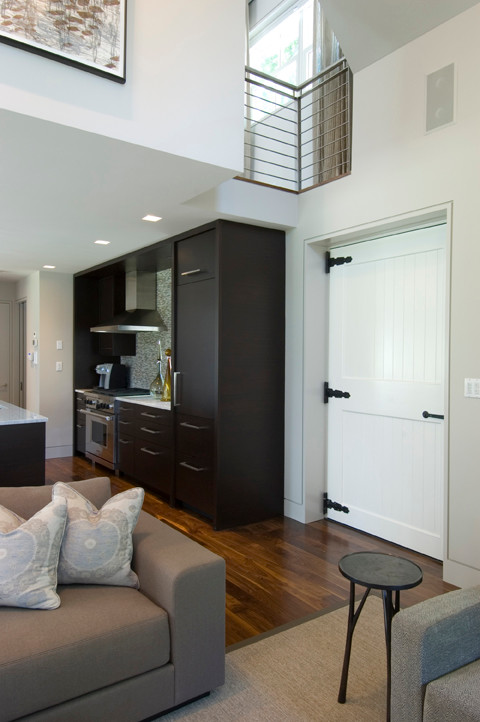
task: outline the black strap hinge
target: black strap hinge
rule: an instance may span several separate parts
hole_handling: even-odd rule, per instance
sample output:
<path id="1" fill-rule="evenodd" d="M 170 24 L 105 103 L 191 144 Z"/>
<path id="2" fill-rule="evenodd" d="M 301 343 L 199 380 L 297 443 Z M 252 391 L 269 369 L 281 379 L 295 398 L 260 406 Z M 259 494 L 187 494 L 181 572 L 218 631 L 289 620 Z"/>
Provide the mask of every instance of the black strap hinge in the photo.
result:
<path id="1" fill-rule="evenodd" d="M 350 398 L 350 392 L 344 392 L 340 390 L 336 390 L 329 388 L 328 382 L 324 382 L 324 404 L 328 403 L 329 398 Z"/>
<path id="2" fill-rule="evenodd" d="M 350 512 L 349 508 L 340 504 L 339 502 L 335 502 L 329 499 L 326 491 L 323 495 L 323 513 L 326 514 L 329 508 L 335 511 L 342 512 L 347 514 Z"/>
<path id="3" fill-rule="evenodd" d="M 330 273 L 330 269 L 334 266 L 341 265 L 352 262 L 352 257 L 350 256 L 344 257 L 340 257 L 332 258 L 330 253 L 328 250 L 326 253 L 326 260 L 325 271 L 327 274 Z"/>

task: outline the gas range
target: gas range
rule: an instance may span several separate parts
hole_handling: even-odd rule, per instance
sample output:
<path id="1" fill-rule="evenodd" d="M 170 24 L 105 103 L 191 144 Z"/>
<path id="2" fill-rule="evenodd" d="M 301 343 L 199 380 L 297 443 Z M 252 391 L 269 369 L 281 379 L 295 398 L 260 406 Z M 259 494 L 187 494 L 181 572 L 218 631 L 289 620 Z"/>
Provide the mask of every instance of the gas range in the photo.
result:
<path id="1" fill-rule="evenodd" d="M 114 412 L 114 402 L 116 397 L 137 396 L 149 395 L 149 390 L 138 388 L 130 388 L 108 389 L 99 387 L 85 390 L 85 401 L 86 409 L 95 410 L 107 414 Z"/>

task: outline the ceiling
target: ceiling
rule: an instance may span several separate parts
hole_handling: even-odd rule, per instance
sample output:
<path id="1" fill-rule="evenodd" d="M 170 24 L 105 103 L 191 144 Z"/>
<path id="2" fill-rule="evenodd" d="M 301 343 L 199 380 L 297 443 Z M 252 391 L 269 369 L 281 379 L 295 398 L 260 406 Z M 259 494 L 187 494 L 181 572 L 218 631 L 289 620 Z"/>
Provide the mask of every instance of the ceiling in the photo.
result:
<path id="1" fill-rule="evenodd" d="M 235 175 L 233 171 L 142 147 L 0 109 L 0 281 L 15 280 L 49 264 L 57 266 L 53 273 L 74 273 L 99 264 L 212 220 L 208 212 L 187 202 Z M 352 68 L 356 72 L 461 12 L 477 4 L 479 0 L 322 0 L 326 12 Z M 153 224 L 140 219 L 147 213 L 162 216 L 163 220 Z M 97 239 L 112 241 L 108 246 L 94 245 Z"/>
<path id="2" fill-rule="evenodd" d="M 320 0 L 325 12 L 353 72 L 357 72 L 461 13 L 478 4 L 479 0 Z"/>

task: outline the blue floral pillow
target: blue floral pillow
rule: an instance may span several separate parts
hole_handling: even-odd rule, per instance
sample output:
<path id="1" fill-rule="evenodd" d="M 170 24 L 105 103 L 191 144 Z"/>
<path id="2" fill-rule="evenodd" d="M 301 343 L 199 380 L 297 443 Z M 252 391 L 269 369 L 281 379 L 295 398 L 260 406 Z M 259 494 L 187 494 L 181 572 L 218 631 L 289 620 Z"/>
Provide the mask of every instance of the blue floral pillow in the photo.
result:
<path id="1" fill-rule="evenodd" d="M 58 481 L 53 488 L 53 499 L 63 499 L 67 505 L 67 522 L 61 548 L 58 569 L 58 584 L 80 583 L 127 586 L 138 588 L 138 578 L 131 568 L 133 551 L 132 534 L 137 522 L 144 498 L 144 489 L 135 488 L 111 497 L 99 510 L 85 497 L 69 486 Z"/>

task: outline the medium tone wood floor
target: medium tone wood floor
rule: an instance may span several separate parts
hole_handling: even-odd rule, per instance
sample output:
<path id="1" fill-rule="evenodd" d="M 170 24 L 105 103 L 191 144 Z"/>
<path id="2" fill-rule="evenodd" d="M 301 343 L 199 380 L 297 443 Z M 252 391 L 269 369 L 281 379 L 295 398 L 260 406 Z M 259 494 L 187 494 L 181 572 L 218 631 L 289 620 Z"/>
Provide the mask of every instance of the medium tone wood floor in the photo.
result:
<path id="1" fill-rule="evenodd" d="M 168 503 L 147 492 L 145 498 L 144 509 L 226 559 L 227 572 L 226 633 L 227 646 L 325 609 L 335 608 L 347 602 L 349 597 L 349 582 L 338 572 L 338 560 L 345 554 L 357 551 L 379 551 L 401 555 L 418 563 L 424 572 L 424 580 L 417 588 L 401 592 L 402 608 L 455 588 L 442 581 L 442 566 L 439 562 L 333 522 L 324 520 L 305 525 L 284 517 L 279 517 L 263 522 L 224 531 L 214 531 L 208 521 L 190 512 L 170 507 Z M 110 476 L 114 494 L 132 486 L 126 478 L 117 478 L 114 474 L 99 466 L 94 469 L 90 462 L 80 457 L 46 460 L 46 478 L 47 482 L 78 480 L 95 476 Z"/>

